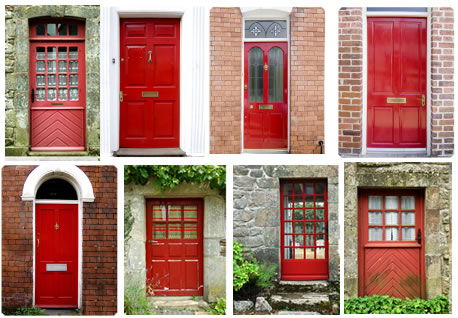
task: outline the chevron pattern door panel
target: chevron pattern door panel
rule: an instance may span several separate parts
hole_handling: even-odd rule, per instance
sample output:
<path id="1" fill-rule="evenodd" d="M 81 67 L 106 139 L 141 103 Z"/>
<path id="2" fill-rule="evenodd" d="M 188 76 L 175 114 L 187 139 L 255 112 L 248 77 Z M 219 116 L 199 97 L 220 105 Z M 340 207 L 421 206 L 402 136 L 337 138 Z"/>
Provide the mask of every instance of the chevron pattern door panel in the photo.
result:
<path id="1" fill-rule="evenodd" d="M 86 147 L 86 93 L 84 23 L 77 21 L 65 20 L 66 23 L 58 23 L 54 21 L 47 23 L 40 21 L 30 26 L 30 143 L 32 151 L 84 151 Z"/>
<path id="2" fill-rule="evenodd" d="M 386 295 L 403 299 L 407 297 L 411 299 L 415 297 L 425 298 L 425 269 L 424 216 L 424 190 L 360 190 L 358 204 L 359 216 L 358 220 L 359 228 L 358 238 L 359 246 L 358 256 L 359 274 L 359 296 Z"/>

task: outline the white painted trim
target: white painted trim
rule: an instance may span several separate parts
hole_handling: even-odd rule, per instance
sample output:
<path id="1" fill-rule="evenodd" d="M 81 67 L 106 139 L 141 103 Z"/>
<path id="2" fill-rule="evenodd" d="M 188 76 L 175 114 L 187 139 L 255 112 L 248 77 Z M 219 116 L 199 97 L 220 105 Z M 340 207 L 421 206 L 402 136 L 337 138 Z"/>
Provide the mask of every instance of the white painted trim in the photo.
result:
<path id="1" fill-rule="evenodd" d="M 94 202 L 95 199 L 92 185 L 86 174 L 79 168 L 73 165 L 64 165 L 54 166 L 42 165 L 35 168 L 28 176 L 24 184 L 21 199 L 24 201 L 31 201 L 35 200 L 36 192 L 43 182 L 53 178 L 60 178 L 65 180 L 72 184 L 72 185 L 76 190 L 79 195 L 79 199 L 83 202 Z"/>
<path id="2" fill-rule="evenodd" d="M 244 61 L 245 63 L 244 54 L 244 49 L 245 43 L 256 42 L 287 42 L 288 52 L 287 81 L 288 94 L 287 105 L 288 113 L 287 128 L 287 132 L 288 154 L 291 149 L 290 143 L 291 111 L 291 79 L 290 81 L 291 73 L 291 40 L 290 14 L 292 11 L 292 7 L 287 8 L 270 9 L 254 8 L 240 8 L 242 15 L 242 46 L 241 81 L 241 149 L 240 153 L 248 153 L 249 151 L 245 151 L 244 146 Z M 286 20 L 288 38 L 276 39 L 245 39 L 245 21 L 248 20 Z"/>
<path id="3" fill-rule="evenodd" d="M 370 152 L 374 153 L 375 152 L 413 152 L 417 151 L 426 152 L 427 156 L 431 156 L 431 109 L 432 105 L 431 88 L 431 10 L 429 7 L 427 12 L 420 12 L 412 14 L 414 12 L 368 12 L 367 8 L 363 8 L 362 15 L 363 22 L 362 25 L 362 40 L 363 62 L 363 70 L 362 78 L 363 82 L 362 111 L 362 150 L 361 155 L 366 156 Z M 427 129 L 427 144 L 426 148 L 367 148 L 367 76 L 367 23 L 367 17 L 376 17 L 378 16 L 397 17 L 422 17 L 427 19 L 427 50 L 426 81 L 427 87 L 426 91 L 427 111 L 426 125 Z"/>
<path id="4" fill-rule="evenodd" d="M 203 123 L 205 116 L 205 110 L 208 105 L 205 98 L 204 90 L 205 59 L 207 38 L 206 29 L 206 10 L 202 7 L 180 7 L 158 10 L 150 7 L 138 8 L 132 10 L 130 6 L 122 7 L 101 8 L 103 18 L 107 15 L 106 21 L 101 21 L 102 55 L 102 63 L 106 64 L 108 71 L 102 73 L 101 83 L 108 83 L 109 96 L 103 99 L 109 101 L 109 106 L 105 111 L 106 115 L 102 116 L 101 121 L 105 122 L 102 127 L 109 126 L 108 142 L 101 142 L 110 148 L 102 151 L 110 155 L 114 152 L 119 150 L 119 128 L 120 117 L 119 110 L 120 70 L 119 66 L 120 52 L 120 18 L 180 18 L 180 24 L 180 143 L 179 147 L 188 155 L 197 155 L 201 156 L 205 154 L 206 129 Z"/>
<path id="5" fill-rule="evenodd" d="M 83 228 L 83 202 L 94 202 L 95 198 L 93 192 L 92 185 L 86 175 L 82 170 L 75 166 L 67 165 L 69 166 L 57 167 L 39 166 L 30 173 L 25 182 L 23 188 L 23 193 L 21 197 L 22 201 L 32 201 L 33 217 L 33 268 L 33 273 L 32 304 L 35 305 L 36 277 L 35 257 L 36 253 L 35 239 L 36 235 L 36 204 L 50 203 L 53 204 L 78 204 L 78 309 L 82 310 L 82 284 L 83 280 L 82 273 L 83 252 L 82 250 Z M 72 184 L 78 196 L 78 200 L 35 200 L 36 190 L 46 181 L 53 178 L 58 178 L 63 179 Z"/>

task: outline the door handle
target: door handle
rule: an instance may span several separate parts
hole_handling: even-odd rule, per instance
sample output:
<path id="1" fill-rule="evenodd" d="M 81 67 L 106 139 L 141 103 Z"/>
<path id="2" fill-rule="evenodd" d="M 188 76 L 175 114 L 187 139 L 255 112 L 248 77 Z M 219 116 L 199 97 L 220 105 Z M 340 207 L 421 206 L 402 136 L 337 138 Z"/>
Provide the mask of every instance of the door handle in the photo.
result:
<path id="1" fill-rule="evenodd" d="M 123 91 L 120 91 L 119 94 L 119 101 L 122 102 L 123 102 L 123 95 L 124 97 Z"/>
<path id="2" fill-rule="evenodd" d="M 31 94 L 31 102 L 34 103 L 35 99 L 35 92 L 33 88 L 32 87 Z"/>
<path id="3" fill-rule="evenodd" d="M 40 240 L 41 239 L 37 238 L 37 248 L 39 248 L 40 244 Z"/>
<path id="4" fill-rule="evenodd" d="M 416 98 L 416 99 L 421 101 L 422 102 L 422 106 L 425 106 L 425 93 L 424 95 L 423 93 L 421 98 Z"/>
<path id="5" fill-rule="evenodd" d="M 421 229 L 418 229 L 417 232 L 417 243 L 420 244 L 421 244 Z"/>
<path id="6" fill-rule="evenodd" d="M 148 51 L 149 58 L 148 59 L 148 63 L 151 63 L 152 61 L 152 56 L 151 58 L 152 52 L 153 51 Z"/>

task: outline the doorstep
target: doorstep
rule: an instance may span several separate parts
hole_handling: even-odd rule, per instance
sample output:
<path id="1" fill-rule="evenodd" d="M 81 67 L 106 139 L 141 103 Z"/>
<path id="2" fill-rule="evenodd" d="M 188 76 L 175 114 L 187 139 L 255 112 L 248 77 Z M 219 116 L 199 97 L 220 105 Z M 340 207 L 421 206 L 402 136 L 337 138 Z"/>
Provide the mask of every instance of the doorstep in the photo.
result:
<path id="1" fill-rule="evenodd" d="M 166 156 L 186 156 L 185 152 L 179 148 L 121 148 L 117 151 L 113 152 L 113 156 L 117 156 L 120 157 L 124 156 L 129 157 L 131 156 L 136 157 L 143 157 Z"/>
<path id="2" fill-rule="evenodd" d="M 289 153 L 288 149 L 284 148 L 285 149 L 281 148 L 282 149 L 244 149 L 242 153 L 243 154 L 287 154 Z"/>

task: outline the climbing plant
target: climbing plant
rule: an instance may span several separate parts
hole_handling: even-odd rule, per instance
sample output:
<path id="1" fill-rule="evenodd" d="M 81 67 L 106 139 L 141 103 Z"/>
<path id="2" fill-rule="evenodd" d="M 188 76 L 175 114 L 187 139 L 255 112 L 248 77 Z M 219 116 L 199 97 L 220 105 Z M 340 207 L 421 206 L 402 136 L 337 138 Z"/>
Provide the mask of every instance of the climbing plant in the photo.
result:
<path id="1" fill-rule="evenodd" d="M 163 191 L 173 189 L 178 185 L 185 182 L 200 184 L 206 182 L 208 182 L 211 189 L 216 189 L 223 195 L 225 194 L 226 186 L 226 166 L 210 165 L 126 165 L 124 168 L 124 180 L 126 184 L 130 182 L 141 185 L 145 185 L 151 178 L 155 180 L 155 184 Z"/>

